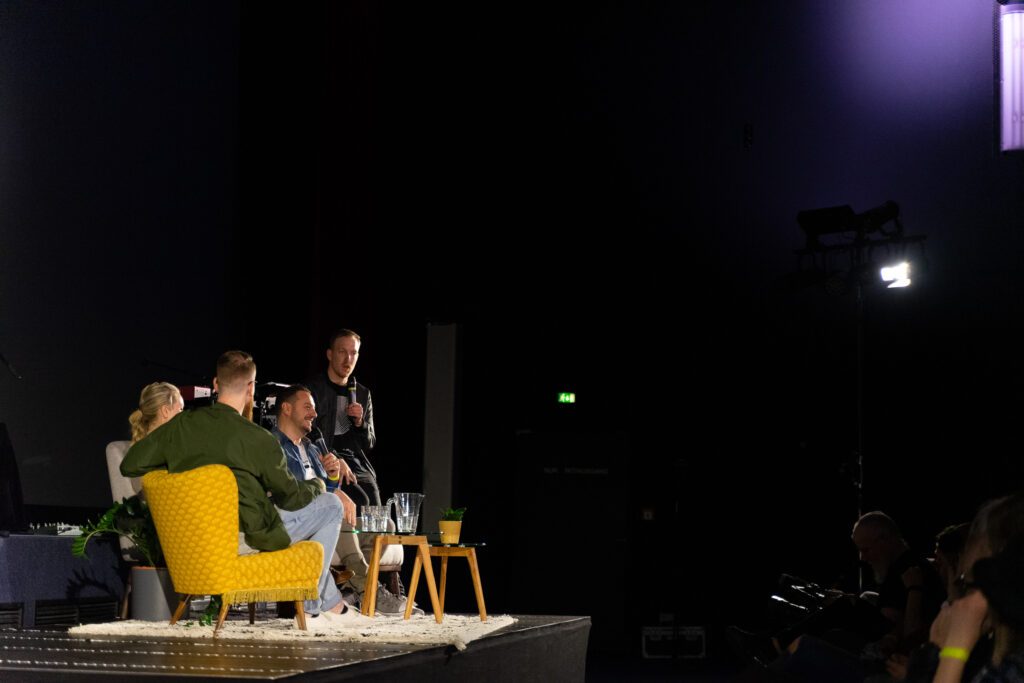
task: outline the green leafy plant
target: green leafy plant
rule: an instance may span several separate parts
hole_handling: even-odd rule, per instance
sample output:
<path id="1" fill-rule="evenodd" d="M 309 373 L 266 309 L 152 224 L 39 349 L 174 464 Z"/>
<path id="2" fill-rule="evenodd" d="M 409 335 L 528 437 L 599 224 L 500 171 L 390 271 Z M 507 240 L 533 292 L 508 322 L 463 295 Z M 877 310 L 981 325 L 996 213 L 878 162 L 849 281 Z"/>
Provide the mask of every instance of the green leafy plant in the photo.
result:
<path id="1" fill-rule="evenodd" d="M 97 535 L 111 533 L 128 538 L 133 544 L 140 560 L 144 560 L 148 566 L 161 567 L 165 565 L 163 555 L 158 542 L 156 531 L 148 506 L 145 500 L 136 495 L 113 504 L 95 523 L 89 522 L 82 526 L 80 535 L 74 539 L 71 550 L 74 557 L 87 557 L 86 547 L 90 539 Z"/>
<path id="2" fill-rule="evenodd" d="M 222 604 L 222 595 L 212 595 L 208 604 L 203 613 L 199 619 L 199 623 L 206 626 L 211 626 L 214 624 L 214 620 L 219 616 L 219 612 Z"/>
<path id="3" fill-rule="evenodd" d="M 465 507 L 459 508 L 441 508 L 441 521 L 462 521 L 466 509 Z"/>

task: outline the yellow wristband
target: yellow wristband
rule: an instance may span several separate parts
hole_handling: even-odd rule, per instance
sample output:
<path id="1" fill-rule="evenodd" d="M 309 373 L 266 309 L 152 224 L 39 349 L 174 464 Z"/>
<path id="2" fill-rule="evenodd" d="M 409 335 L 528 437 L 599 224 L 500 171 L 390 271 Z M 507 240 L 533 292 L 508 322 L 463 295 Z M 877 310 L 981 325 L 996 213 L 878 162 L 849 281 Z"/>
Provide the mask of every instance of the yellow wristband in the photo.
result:
<path id="1" fill-rule="evenodd" d="M 967 662 L 969 657 L 969 652 L 967 649 L 958 647 L 945 647 L 940 650 L 939 655 L 940 658 L 944 658 L 955 659 L 963 662 Z"/>
<path id="2" fill-rule="evenodd" d="M 339 481 L 340 479 L 340 475 L 332 477 L 329 474 L 328 476 L 328 480 L 333 481 Z"/>

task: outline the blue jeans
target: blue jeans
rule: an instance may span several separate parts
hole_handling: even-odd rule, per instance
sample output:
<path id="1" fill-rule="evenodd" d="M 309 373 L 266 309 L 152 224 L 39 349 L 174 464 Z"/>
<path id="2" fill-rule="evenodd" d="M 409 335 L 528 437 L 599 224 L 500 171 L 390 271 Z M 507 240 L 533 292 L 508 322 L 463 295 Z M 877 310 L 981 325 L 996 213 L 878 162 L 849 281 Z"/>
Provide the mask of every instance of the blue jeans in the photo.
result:
<path id="1" fill-rule="evenodd" d="M 278 508 L 278 512 L 293 544 L 303 540 L 310 540 L 320 543 L 323 548 L 323 564 L 319 582 L 319 599 L 305 601 L 305 612 L 316 615 L 320 612 L 329 610 L 341 601 L 341 597 L 330 572 L 330 564 L 337 541 L 343 518 L 343 509 L 340 499 L 335 495 L 327 493 L 318 496 L 308 505 L 296 511 L 288 511 Z"/>

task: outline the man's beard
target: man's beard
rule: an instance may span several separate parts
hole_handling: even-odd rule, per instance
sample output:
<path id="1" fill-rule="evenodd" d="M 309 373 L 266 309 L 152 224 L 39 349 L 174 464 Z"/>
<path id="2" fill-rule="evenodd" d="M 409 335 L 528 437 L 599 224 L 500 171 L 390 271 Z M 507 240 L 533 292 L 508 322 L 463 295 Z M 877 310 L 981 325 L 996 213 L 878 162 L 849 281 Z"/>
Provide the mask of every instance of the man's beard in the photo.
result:
<path id="1" fill-rule="evenodd" d="M 248 397 L 242 411 L 241 415 L 252 422 L 254 410 L 254 400 L 252 397 Z"/>

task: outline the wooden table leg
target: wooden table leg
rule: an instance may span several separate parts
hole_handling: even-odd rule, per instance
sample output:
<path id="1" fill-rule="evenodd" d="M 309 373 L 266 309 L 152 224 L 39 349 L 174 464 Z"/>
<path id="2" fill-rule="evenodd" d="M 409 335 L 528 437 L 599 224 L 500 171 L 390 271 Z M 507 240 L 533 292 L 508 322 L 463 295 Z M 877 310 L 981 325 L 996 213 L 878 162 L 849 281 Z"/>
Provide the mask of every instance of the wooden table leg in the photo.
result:
<path id="1" fill-rule="evenodd" d="M 366 583 L 362 600 L 362 614 L 372 617 L 375 611 L 375 604 L 379 571 L 379 565 L 382 552 L 382 546 L 383 536 L 379 534 L 375 537 L 371 559 L 369 565 Z"/>
<path id="2" fill-rule="evenodd" d="M 128 577 L 125 586 L 125 590 L 120 608 L 120 617 L 123 621 L 128 619 L 129 605 L 130 596 L 132 588 L 132 572 L 130 568 L 128 571 Z"/>
<path id="3" fill-rule="evenodd" d="M 417 552 L 415 558 L 409 589 L 406 596 L 407 605 L 404 615 L 405 620 L 410 619 L 418 584 L 422 561 L 419 553 Z"/>
<path id="4" fill-rule="evenodd" d="M 422 560 L 423 568 L 432 606 L 434 610 L 436 623 L 442 623 L 443 617 L 443 612 L 440 606 L 429 551 L 429 547 L 425 541 L 418 544 L 418 553 Z"/>
<path id="5" fill-rule="evenodd" d="M 446 587 L 446 582 L 449 556 L 445 555 L 441 555 L 441 574 L 439 592 L 439 600 L 442 613 L 444 610 Z"/>
<path id="6" fill-rule="evenodd" d="M 487 617 L 485 604 L 480 575 L 476 557 L 475 548 L 469 548 L 467 559 L 469 563 L 471 573 L 478 607 L 482 621 L 486 621 Z"/>

